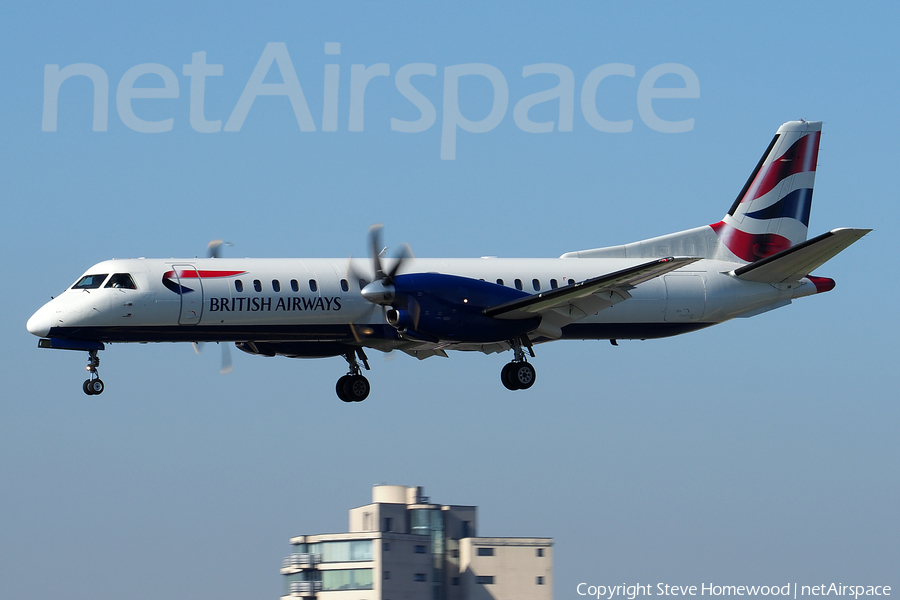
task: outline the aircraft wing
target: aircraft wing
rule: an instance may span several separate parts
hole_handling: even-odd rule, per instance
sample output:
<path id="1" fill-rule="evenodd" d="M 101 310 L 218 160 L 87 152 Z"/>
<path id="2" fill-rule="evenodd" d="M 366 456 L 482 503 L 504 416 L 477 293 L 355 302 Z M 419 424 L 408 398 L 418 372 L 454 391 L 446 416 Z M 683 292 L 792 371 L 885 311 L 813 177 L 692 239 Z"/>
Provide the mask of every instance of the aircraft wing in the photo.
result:
<path id="1" fill-rule="evenodd" d="M 699 260 L 693 257 L 669 257 L 650 261 L 609 274 L 600 276 L 556 289 L 485 308 L 482 312 L 487 316 L 508 319 L 530 318 L 536 315 L 551 316 L 553 321 L 571 322 L 631 297 L 626 291 L 642 283 Z"/>
<path id="2" fill-rule="evenodd" d="M 768 283 L 778 283 L 786 281 L 795 281 L 804 277 L 871 231 L 870 229 L 839 228 L 810 239 L 787 249 L 735 270 L 734 275 L 743 280 Z"/>

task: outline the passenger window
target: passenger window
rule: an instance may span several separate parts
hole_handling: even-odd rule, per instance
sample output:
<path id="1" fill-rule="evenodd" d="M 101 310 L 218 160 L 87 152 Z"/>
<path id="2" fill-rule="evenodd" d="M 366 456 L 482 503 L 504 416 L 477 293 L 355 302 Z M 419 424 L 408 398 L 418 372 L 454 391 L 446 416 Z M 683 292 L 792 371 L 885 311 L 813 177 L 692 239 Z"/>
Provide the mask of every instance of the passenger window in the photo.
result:
<path id="1" fill-rule="evenodd" d="M 258 280 L 254 280 L 253 283 L 254 290 L 257 292 L 261 292 L 262 290 L 261 282 Z"/>
<path id="2" fill-rule="evenodd" d="M 315 292 L 317 292 L 317 284 L 316 280 L 310 278 L 309 283 L 309 287 L 310 291 Z"/>
<path id="3" fill-rule="evenodd" d="M 570 278 L 569 279 L 566 285 L 574 285 L 576 283 L 574 279 Z"/>
<path id="4" fill-rule="evenodd" d="M 536 291 L 540 291 L 541 288 L 540 283 L 538 279 L 533 279 L 532 281 L 533 289 Z"/>
<path id="5" fill-rule="evenodd" d="M 293 292 L 299 292 L 299 285 L 297 280 L 296 279 L 292 279 L 290 283 L 291 284 L 291 288 Z"/>
<path id="6" fill-rule="evenodd" d="M 516 278 L 514 282 L 515 284 L 515 288 L 518 290 L 522 291 L 523 289 L 523 285 L 521 279 Z"/>
<path id="7" fill-rule="evenodd" d="M 108 274 L 92 274 L 83 276 L 71 289 L 96 289 L 100 287 Z"/>
<path id="8" fill-rule="evenodd" d="M 349 290 L 349 284 L 347 280 L 345 279 L 341 279 L 341 288 L 343 292 L 348 292 Z"/>
<path id="9" fill-rule="evenodd" d="M 242 280 L 238 279 L 236 279 L 234 283 L 235 287 L 235 289 L 238 293 L 243 292 L 243 285 Z"/>
<path id="10" fill-rule="evenodd" d="M 117 273 L 111 276 L 105 287 L 107 288 L 126 289 L 136 289 L 136 286 L 130 274 L 124 273 Z"/>
<path id="11" fill-rule="evenodd" d="M 505 285 L 504 282 L 505 281 L 501 278 L 498 278 L 496 281 L 497 284 L 503 286 L 501 285 Z"/>
<path id="12" fill-rule="evenodd" d="M 558 289 L 558 283 L 556 279 L 554 278 L 550 280 L 551 289 Z"/>
<path id="13" fill-rule="evenodd" d="M 280 282 L 277 280 L 272 280 L 272 286 L 275 293 L 280 292 Z"/>

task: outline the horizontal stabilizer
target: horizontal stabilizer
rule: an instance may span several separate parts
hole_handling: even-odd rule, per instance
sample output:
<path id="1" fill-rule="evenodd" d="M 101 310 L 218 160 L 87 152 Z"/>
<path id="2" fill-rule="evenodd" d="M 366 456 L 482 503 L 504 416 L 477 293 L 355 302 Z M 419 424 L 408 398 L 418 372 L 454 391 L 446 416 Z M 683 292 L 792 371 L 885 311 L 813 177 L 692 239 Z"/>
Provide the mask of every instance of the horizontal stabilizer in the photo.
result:
<path id="1" fill-rule="evenodd" d="M 735 270 L 733 274 L 742 280 L 769 283 L 776 283 L 799 280 L 806 276 L 868 233 L 871 229 L 840 228 L 828 232 Z"/>
<path id="2" fill-rule="evenodd" d="M 507 316 L 503 318 L 526 318 L 566 304 L 596 293 L 612 289 L 628 290 L 643 282 L 662 276 L 667 273 L 701 259 L 693 257 L 669 257 L 655 260 L 606 275 L 599 276 L 567 286 L 529 296 L 486 308 L 482 311 L 484 315 L 492 317 Z"/>

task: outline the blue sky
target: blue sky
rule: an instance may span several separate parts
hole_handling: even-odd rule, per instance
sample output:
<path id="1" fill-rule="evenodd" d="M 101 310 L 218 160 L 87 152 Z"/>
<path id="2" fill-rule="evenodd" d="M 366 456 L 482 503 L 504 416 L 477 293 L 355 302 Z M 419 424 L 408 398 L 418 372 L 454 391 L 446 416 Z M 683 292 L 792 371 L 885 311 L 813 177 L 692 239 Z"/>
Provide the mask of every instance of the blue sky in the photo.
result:
<path id="1" fill-rule="evenodd" d="M 368 503 L 373 482 L 419 485 L 437 502 L 480 505 L 481 535 L 555 537 L 555 598 L 574 598 L 577 583 L 857 584 L 898 586 L 900 471 L 895 371 L 897 268 L 892 260 L 898 200 L 892 175 L 897 157 L 897 8 L 888 2 L 851 8 L 844 3 L 667 4 L 643 2 L 435 6 L 404 2 L 294 2 L 253 4 L 110 3 L 23 3 L 0 7 L 0 172 L 6 217 L 2 364 L 6 375 L 0 408 L 0 560 L 5 598 L 62 592 L 69 598 L 274 598 L 284 590 L 278 570 L 292 535 L 346 530 L 346 508 Z M 195 257 L 216 237 L 232 241 L 229 256 L 365 256 L 368 225 L 383 222 L 387 244 L 409 243 L 417 256 L 558 256 L 563 252 L 627 242 L 720 220 L 781 122 L 799 118 L 824 121 L 810 234 L 848 225 L 876 230 L 816 273 L 837 280 L 835 291 L 767 314 L 665 341 L 560 343 L 537 348 L 538 383 L 527 393 L 509 393 L 498 381 L 506 356 L 452 355 L 449 360 L 373 356 L 372 395 L 363 405 L 344 405 L 333 394 L 344 360 L 297 361 L 236 355 L 234 373 L 220 376 L 215 346 L 197 357 L 188 345 L 116 345 L 101 355 L 106 394 L 88 398 L 81 391 L 84 355 L 41 350 L 23 325 L 30 314 L 96 262 L 113 257 Z M 268 44 L 284 44 L 317 131 L 301 131 L 287 96 L 257 97 L 238 132 L 198 133 L 190 123 L 190 78 L 181 73 L 198 51 L 223 74 L 206 78 L 204 117 L 225 127 Z M 509 103 L 495 127 L 482 134 L 457 129 L 455 160 L 441 160 L 447 69 L 473 63 L 491 66 L 508 87 Z M 654 66 L 681 64 L 698 77 L 699 97 L 652 101 L 664 121 L 694 120 L 687 133 L 663 133 L 648 126 L 638 110 L 639 82 Z M 555 122 L 552 133 L 527 133 L 514 120 L 516 103 L 557 83 L 552 75 L 523 76 L 523 67 L 545 63 L 565 66 L 574 74 L 573 131 L 560 131 L 556 100 L 529 111 L 532 122 Z M 174 120 L 168 133 L 141 133 L 129 127 L 117 100 L 120 83 L 130 68 L 160 64 L 177 79 L 178 97 L 130 100 L 131 111 L 142 121 Z M 99 66 L 109 83 L 106 131 L 92 131 L 92 89 L 86 77 L 67 79 L 60 88 L 56 131 L 43 131 L 45 66 Z M 591 71 L 608 64 L 630 65 L 635 77 L 611 76 L 598 85 L 596 109 L 609 121 L 633 121 L 628 133 L 598 132 L 583 114 L 580 94 Z M 394 83 L 402 66 L 432 64 L 437 75 L 413 75 L 411 82 L 435 108 L 435 123 L 417 134 L 391 130 L 391 118 L 415 122 L 421 115 Z M 470 122 L 488 118 L 495 94 L 487 78 L 461 77 L 458 109 Z M 389 76 L 372 78 L 365 90 L 363 131 L 350 131 L 351 65 L 388 65 Z M 339 65 L 337 131 L 322 131 L 326 65 Z M 161 87 L 162 78 L 146 74 L 134 87 Z M 669 74 L 656 87 L 684 86 Z M 340 55 L 324 53 L 331 42 L 340 42 Z M 263 83 L 282 82 L 272 71 Z"/>

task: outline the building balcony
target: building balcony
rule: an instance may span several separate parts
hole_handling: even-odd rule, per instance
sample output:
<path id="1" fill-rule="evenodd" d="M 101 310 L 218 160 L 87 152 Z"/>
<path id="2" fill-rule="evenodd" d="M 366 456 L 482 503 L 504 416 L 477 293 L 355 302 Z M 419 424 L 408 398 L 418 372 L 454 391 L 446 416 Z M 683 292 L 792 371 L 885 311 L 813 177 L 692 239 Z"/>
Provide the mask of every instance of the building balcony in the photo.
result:
<path id="1" fill-rule="evenodd" d="M 321 592 L 322 588 L 322 582 L 318 581 L 295 581 L 290 583 L 289 589 L 290 595 L 307 596 L 314 596 L 317 592 Z"/>
<path id="2" fill-rule="evenodd" d="M 295 553 L 288 556 L 283 559 L 283 568 L 291 568 L 310 569 L 321 563 L 322 559 L 321 554 L 303 553 Z"/>

